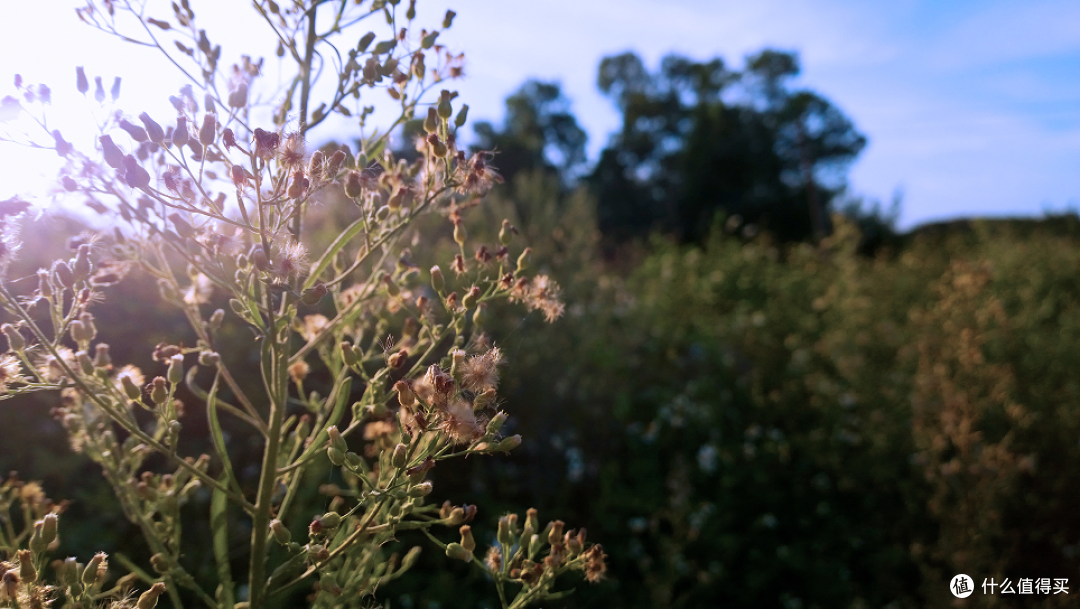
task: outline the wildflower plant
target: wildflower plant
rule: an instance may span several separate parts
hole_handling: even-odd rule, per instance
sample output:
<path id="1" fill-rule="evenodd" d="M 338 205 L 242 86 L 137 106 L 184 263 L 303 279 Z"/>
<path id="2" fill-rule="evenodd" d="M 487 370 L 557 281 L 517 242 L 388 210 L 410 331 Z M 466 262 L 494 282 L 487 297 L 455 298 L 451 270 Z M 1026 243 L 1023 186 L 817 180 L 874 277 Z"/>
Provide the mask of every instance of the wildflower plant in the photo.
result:
<path id="1" fill-rule="evenodd" d="M 417 28 L 415 3 L 390 0 L 289 3 L 257 0 L 253 9 L 279 40 L 278 56 L 295 64 L 296 74 L 276 97 L 260 85 L 262 61 L 245 56 L 229 69 L 186 0 L 173 4 L 169 19 L 150 17 L 142 3 L 91 0 L 77 15 L 95 28 L 161 53 L 191 81 L 170 98 L 176 117 L 129 116 L 113 109 L 100 127 L 97 151 L 84 153 L 47 125 L 48 87 L 15 82 L 21 96 L 3 99 L 5 117 L 24 114 L 44 128 L 43 138 L 5 133 L 6 141 L 53 149 L 65 160 L 62 187 L 85 196 L 91 208 L 115 221 L 111 235 L 74 242 L 73 256 L 38 271 L 34 282 L 0 282 L 0 303 L 11 321 L 2 326 L 9 350 L 0 356 L 0 398 L 44 390 L 60 392 L 58 415 L 74 447 L 99 464 L 126 517 L 140 530 L 152 555 L 149 568 L 126 564 L 129 574 L 109 588 L 104 554 L 55 563 L 56 585 L 39 576 L 56 536 L 59 507 L 22 497 L 24 533 L 5 528 L 0 541 L 3 606 L 153 607 L 161 596 L 178 608 L 186 598 L 211 607 L 265 607 L 306 588 L 312 607 L 359 606 L 417 562 L 418 546 L 400 556 L 385 551 L 392 541 L 427 538 L 451 558 L 473 563 L 492 579 L 503 607 L 521 607 L 559 596 L 554 580 L 565 571 L 580 570 L 590 582 L 605 574 L 604 552 L 558 520 L 542 526 L 535 510 L 500 518 L 493 544 L 482 554 L 471 528 L 478 509 L 474 505 L 429 504 L 431 470 L 445 459 L 510 452 L 522 442 L 519 435 L 504 436 L 498 385 L 504 355 L 482 332 L 487 303 L 507 297 L 554 320 L 563 312 L 556 283 L 529 270 L 530 249 L 515 242 L 515 228 L 505 221 L 496 244 L 470 241 L 464 219 L 499 178 L 488 152 L 467 153 L 456 144 L 468 110 L 445 85 L 461 73 L 462 59 L 437 42 L 456 16 L 449 10 L 436 29 Z M 99 339 L 94 314 L 112 287 L 137 266 L 156 280 L 161 298 L 184 313 L 196 338 L 195 345 L 160 343 L 152 354 L 161 370 L 148 372 L 112 361 L 109 345 Z M 458 255 L 422 270 L 408 247 L 418 217 L 441 213 L 452 224 Z M 233 417 L 261 439 L 262 459 L 254 492 L 240 483 L 222 429 L 222 417 Z M 356 219 L 328 243 L 306 243 L 303 223 L 309 207 L 336 194 L 354 207 Z M 248 328 L 258 355 L 259 392 L 240 382 L 218 349 L 228 326 Z M 306 475 L 329 460 L 345 484 L 332 488 L 328 511 L 310 521 L 300 511 Z M 308 150 L 311 132 L 335 113 L 356 119 L 363 135 L 356 149 Z M 184 419 L 194 414 L 180 394 L 199 398 L 209 425 L 214 454 L 188 455 L 183 440 Z M 418 160 L 395 159 L 388 144 L 395 126 L 423 117 Z M 212 541 L 217 581 L 200 581 L 181 558 L 202 537 Z M 209 492 L 210 530 L 203 535 L 181 529 L 181 512 L 203 505 L 190 499 Z M 16 248 L 11 218 L 26 210 L 27 203 L 14 198 L 0 204 L 5 236 L 0 258 L 8 261 Z M 251 531 L 246 573 L 233 573 L 229 526 Z M 370 129 L 376 107 L 360 103 L 385 94 L 396 104 L 397 115 L 387 130 Z M 315 107 L 316 76 L 333 72 L 332 98 Z M 305 390 L 304 381 L 316 372 L 333 380 L 327 396 Z M 98 76 L 92 95 L 105 108 L 119 96 L 118 80 L 108 97 Z M 354 25 L 381 20 L 380 30 L 351 37 Z M 141 29 L 129 33 L 118 25 L 120 16 L 134 17 Z M 90 78 L 78 67 L 77 89 L 90 95 Z M 212 300 L 228 298 L 228 308 L 211 309 Z"/>

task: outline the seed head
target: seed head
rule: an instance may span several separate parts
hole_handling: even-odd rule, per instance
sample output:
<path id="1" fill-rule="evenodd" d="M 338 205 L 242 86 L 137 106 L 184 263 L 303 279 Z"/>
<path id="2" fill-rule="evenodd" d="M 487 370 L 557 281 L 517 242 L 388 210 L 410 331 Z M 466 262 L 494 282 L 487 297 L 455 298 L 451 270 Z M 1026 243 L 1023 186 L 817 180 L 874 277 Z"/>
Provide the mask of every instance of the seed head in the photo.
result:
<path id="1" fill-rule="evenodd" d="M 256 156 L 264 160 L 269 160 L 274 158 L 280 143 L 280 135 L 275 132 L 268 132 L 260 128 L 256 128 L 253 135 L 254 143 L 254 151 Z"/>
<path id="2" fill-rule="evenodd" d="M 279 162 L 285 167 L 290 170 L 302 167 L 304 165 L 305 149 L 305 142 L 302 133 L 297 131 L 289 133 L 285 138 L 279 150 Z"/>

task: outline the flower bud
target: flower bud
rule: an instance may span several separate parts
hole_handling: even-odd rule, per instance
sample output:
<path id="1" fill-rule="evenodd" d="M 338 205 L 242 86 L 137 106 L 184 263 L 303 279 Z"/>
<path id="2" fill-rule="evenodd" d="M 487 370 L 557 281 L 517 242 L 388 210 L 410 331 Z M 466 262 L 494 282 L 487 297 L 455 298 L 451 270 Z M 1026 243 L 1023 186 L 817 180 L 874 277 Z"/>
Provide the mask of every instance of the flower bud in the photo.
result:
<path id="1" fill-rule="evenodd" d="M 408 491 L 408 496 L 415 498 L 424 497 L 430 494 L 433 489 L 433 484 L 429 481 L 424 481 L 412 487 Z"/>
<path id="2" fill-rule="evenodd" d="M 165 592 L 166 588 L 165 584 L 161 582 L 157 582 L 148 590 L 139 597 L 136 604 L 136 609 L 154 609 L 156 606 L 158 601 L 158 597 Z"/>
<path id="3" fill-rule="evenodd" d="M 123 153 L 115 144 L 109 135 L 103 135 L 99 137 L 104 159 L 108 165 L 114 169 L 120 169 L 122 165 Z"/>
<path id="4" fill-rule="evenodd" d="M 330 445 L 337 450 L 344 453 L 348 450 L 347 445 L 337 426 L 331 426 L 327 429 Z"/>
<path id="5" fill-rule="evenodd" d="M 250 258 L 256 269 L 264 272 L 270 270 L 271 266 L 267 254 L 261 245 L 254 245 L 250 252 Z"/>
<path id="6" fill-rule="evenodd" d="M 318 520 L 325 531 L 326 530 L 333 529 L 339 526 L 342 520 L 342 518 L 340 514 L 331 511 L 324 514 Z"/>
<path id="7" fill-rule="evenodd" d="M 177 123 L 172 136 L 172 142 L 179 148 L 189 143 L 190 137 L 186 117 L 182 116 L 177 118 Z"/>
<path id="8" fill-rule="evenodd" d="M 223 309 L 216 309 L 209 319 L 209 323 L 211 330 L 215 331 L 219 329 L 223 321 L 225 313 Z"/>
<path id="9" fill-rule="evenodd" d="M 155 144 L 162 145 L 165 139 L 165 134 L 161 126 L 157 123 L 145 112 L 139 114 L 139 118 L 145 127 L 145 131 L 149 140 Z"/>
<path id="10" fill-rule="evenodd" d="M 58 515 L 51 513 L 44 516 L 40 522 L 42 523 L 41 535 L 43 540 L 46 545 L 52 544 L 56 540 L 58 532 Z"/>
<path id="11" fill-rule="evenodd" d="M 77 89 L 80 93 L 85 95 L 89 88 L 89 84 L 83 67 L 81 66 L 76 67 L 77 75 Z"/>
<path id="12" fill-rule="evenodd" d="M 208 113 L 204 115 L 204 120 L 199 132 L 199 140 L 202 145 L 208 147 L 214 143 L 216 132 L 216 115 Z"/>
<path id="13" fill-rule="evenodd" d="M 74 276 L 69 266 L 63 260 L 57 260 L 53 266 L 53 271 L 59 283 L 63 286 L 69 288 L 73 287 L 75 280 Z"/>
<path id="14" fill-rule="evenodd" d="M 342 165 L 347 155 L 343 150 L 337 150 L 331 156 L 327 166 L 326 176 L 330 178 L 334 178 Z"/>
<path id="15" fill-rule="evenodd" d="M 496 445 L 493 450 L 496 452 L 508 452 L 520 446 L 522 439 L 519 433 L 515 435 L 505 438 Z"/>
<path id="16" fill-rule="evenodd" d="M 137 142 L 144 142 L 148 140 L 148 135 L 145 129 L 130 122 L 125 119 L 121 119 L 119 123 L 119 127 L 126 132 Z"/>
<path id="17" fill-rule="evenodd" d="M 227 100 L 230 107 L 238 109 L 243 108 L 247 105 L 248 97 L 248 86 L 244 83 L 240 83 L 236 89 L 230 93 Z"/>
<path id="18" fill-rule="evenodd" d="M 167 371 L 167 376 L 168 382 L 175 385 L 180 383 L 183 379 L 183 354 L 178 354 L 173 356 L 170 359 L 169 365 Z"/>
<path id="19" fill-rule="evenodd" d="M 526 248 L 517 259 L 517 268 L 516 272 L 520 273 L 523 271 L 528 269 L 531 257 L 531 248 Z"/>
<path id="20" fill-rule="evenodd" d="M 93 364 L 95 368 L 108 368 L 111 364 L 111 359 L 109 350 L 110 348 L 108 344 L 104 343 L 100 343 L 95 346 L 95 356 Z"/>
<path id="21" fill-rule="evenodd" d="M 434 156 L 441 158 L 447 157 L 448 149 L 445 143 L 439 138 L 437 134 L 433 133 L 428 135 L 426 141 L 431 147 Z"/>
<path id="22" fill-rule="evenodd" d="M 33 563 L 32 552 L 28 550 L 19 550 L 17 554 L 20 567 L 19 572 L 19 576 L 25 583 L 33 583 L 37 581 L 37 572 Z"/>
<path id="23" fill-rule="evenodd" d="M 467 237 L 467 233 L 462 222 L 455 223 L 453 235 L 455 242 L 462 246 L 465 244 Z"/>
<path id="24" fill-rule="evenodd" d="M 166 378 L 160 377 L 155 377 L 148 387 L 151 399 L 155 404 L 160 405 L 164 404 L 168 396 L 166 385 Z"/>
<path id="25" fill-rule="evenodd" d="M 509 220 L 504 219 L 499 234 L 499 240 L 502 245 L 507 245 L 511 242 L 513 234 L 516 234 L 516 228 L 510 224 Z"/>
<path id="26" fill-rule="evenodd" d="M 345 455 L 342 451 L 337 449 L 332 446 L 328 446 L 327 451 L 328 457 L 332 464 L 336 466 L 340 466 L 344 465 L 345 461 Z"/>
<path id="27" fill-rule="evenodd" d="M 401 468 L 406 465 L 407 459 L 408 447 L 401 443 L 398 443 L 395 447 L 391 457 L 391 464 L 396 468 Z"/>
<path id="28" fill-rule="evenodd" d="M 554 545 L 558 543 L 562 540 L 564 527 L 565 525 L 563 521 L 559 520 L 555 520 L 549 525 L 548 542 L 549 544 Z"/>
<path id="29" fill-rule="evenodd" d="M 359 454 L 351 451 L 345 453 L 345 462 L 346 466 L 352 469 L 357 469 L 361 468 L 363 461 Z"/>
<path id="30" fill-rule="evenodd" d="M 358 357 L 351 344 L 344 340 L 340 345 L 342 351 L 343 359 L 346 365 L 351 366 L 356 366 L 358 362 Z"/>
<path id="31" fill-rule="evenodd" d="M 448 544 L 445 551 L 447 556 L 452 559 L 461 560 L 468 562 L 472 560 L 472 553 L 464 548 L 460 543 L 453 542 Z"/>
<path id="32" fill-rule="evenodd" d="M 508 548 L 513 545 L 510 515 L 504 515 L 498 520 L 497 540 L 504 548 Z"/>
<path id="33" fill-rule="evenodd" d="M 402 408 L 410 408 L 417 403 L 415 395 L 407 383 L 399 380 L 395 383 L 394 388 L 398 395 L 398 401 Z"/>
<path id="34" fill-rule="evenodd" d="M 459 507 L 453 507 L 449 514 L 445 519 L 447 525 L 454 526 L 465 523 L 465 513 L 463 508 Z"/>
<path id="35" fill-rule="evenodd" d="M 353 199 L 357 198 L 362 194 L 361 177 L 360 173 L 357 171 L 350 171 L 346 178 L 344 189 L 346 196 Z"/>
<path id="36" fill-rule="evenodd" d="M 507 420 L 507 414 L 503 411 L 499 411 L 488 423 L 486 430 L 487 434 L 496 434 Z"/>
<path id="37" fill-rule="evenodd" d="M 198 364 L 207 367 L 216 367 L 220 361 L 220 356 L 218 353 L 211 351 L 203 351 L 199 353 Z"/>
<path id="38" fill-rule="evenodd" d="M 426 117 L 423 126 L 424 130 L 429 134 L 434 134 L 437 132 L 438 128 L 439 119 L 437 111 L 435 107 L 428 107 Z"/>
<path id="39" fill-rule="evenodd" d="M 291 539 L 291 533 L 279 519 L 273 519 L 270 523 L 270 529 L 275 541 L 281 545 L 288 545 Z"/>
<path id="40" fill-rule="evenodd" d="M 13 351 L 20 352 L 24 350 L 26 344 L 25 340 L 17 328 L 8 323 L 4 323 L 0 328 L 7 338 L 10 350 Z"/>
<path id="41" fill-rule="evenodd" d="M 83 571 L 81 578 L 82 584 L 88 588 L 93 587 L 99 583 L 102 575 L 101 571 L 107 570 L 106 554 L 99 552 L 93 556 Z"/>
<path id="42" fill-rule="evenodd" d="M 312 306 L 318 303 L 329 291 L 323 282 L 317 282 L 314 286 L 303 291 L 301 296 L 301 300 L 305 305 Z"/>
<path id="43" fill-rule="evenodd" d="M 18 598 L 18 593 L 20 581 L 20 576 L 18 572 L 14 570 L 9 571 L 5 570 L 0 581 L 0 590 L 2 590 L 7 598 L 14 600 Z"/>
<path id="44" fill-rule="evenodd" d="M 471 553 L 475 551 L 476 545 L 475 540 L 469 525 L 464 525 L 460 527 L 459 532 L 461 536 L 461 542 L 460 544 L 467 552 Z"/>
<path id="45" fill-rule="evenodd" d="M 51 298 L 53 294 L 52 286 L 49 280 L 49 275 L 48 271 L 42 269 L 38 271 L 38 281 L 39 279 L 38 291 L 42 298 Z"/>
<path id="46" fill-rule="evenodd" d="M 441 93 L 440 100 L 437 106 L 437 113 L 439 118 L 443 120 L 447 120 L 451 117 L 453 112 L 450 97 L 451 97 L 449 91 L 443 90 Z"/>
<path id="47" fill-rule="evenodd" d="M 439 266 L 435 265 L 430 269 L 431 277 L 431 284 L 434 290 L 438 293 L 442 293 L 445 287 L 445 279 Z"/>
<path id="48" fill-rule="evenodd" d="M 76 360 L 82 372 L 87 375 L 93 374 L 94 370 L 92 361 L 86 351 L 78 351 L 76 354 Z"/>
<path id="49" fill-rule="evenodd" d="M 456 117 L 455 118 L 455 127 L 460 129 L 466 123 L 469 107 L 467 104 L 463 104 Z"/>
<path id="50" fill-rule="evenodd" d="M 480 296 L 481 291 L 479 287 L 473 286 L 465 295 L 462 300 L 462 306 L 467 309 L 472 309 L 476 306 L 478 297 Z"/>

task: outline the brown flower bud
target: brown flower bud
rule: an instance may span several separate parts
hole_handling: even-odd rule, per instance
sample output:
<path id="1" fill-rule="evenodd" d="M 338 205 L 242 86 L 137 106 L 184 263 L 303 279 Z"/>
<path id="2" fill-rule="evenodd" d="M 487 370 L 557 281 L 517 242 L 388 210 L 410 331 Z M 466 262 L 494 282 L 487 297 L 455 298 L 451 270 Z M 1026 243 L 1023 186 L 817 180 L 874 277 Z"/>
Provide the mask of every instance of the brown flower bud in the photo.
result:
<path id="1" fill-rule="evenodd" d="M 120 169 L 122 165 L 124 155 L 122 151 L 115 145 L 110 136 L 106 135 L 98 137 L 102 147 L 103 157 L 108 165 L 115 169 Z"/>
<path id="2" fill-rule="evenodd" d="M 20 352 L 24 349 L 26 344 L 25 340 L 17 328 L 8 323 L 4 323 L 0 328 L 5 335 L 8 341 L 9 348 L 11 351 Z"/>
<path id="3" fill-rule="evenodd" d="M 142 127 L 137 126 L 125 119 L 121 119 L 119 123 L 119 127 L 129 134 L 136 142 L 144 142 L 149 140 L 148 135 L 146 130 Z"/>
<path id="4" fill-rule="evenodd" d="M 203 122 L 199 132 L 199 140 L 202 145 L 208 147 L 214 143 L 216 134 L 216 115 L 208 113 L 204 115 Z"/>
<path id="5" fill-rule="evenodd" d="M 438 130 L 439 118 L 437 110 L 435 107 L 428 107 L 426 116 L 423 127 L 426 133 L 431 134 L 435 134 Z"/>
<path id="6" fill-rule="evenodd" d="M 37 572 L 33 562 L 32 552 L 28 550 L 19 550 L 17 553 L 20 569 L 19 570 L 19 576 L 24 582 L 33 583 L 37 581 Z"/>
<path id="7" fill-rule="evenodd" d="M 159 145 L 164 145 L 165 133 L 161 126 L 157 123 L 145 112 L 144 112 L 139 115 L 140 122 L 142 122 L 149 140 Z"/>
<path id="8" fill-rule="evenodd" d="M 464 525 L 460 527 L 459 532 L 461 536 L 461 542 L 460 544 L 467 552 L 472 553 L 476 547 L 476 543 L 470 526 Z"/>
<path id="9" fill-rule="evenodd" d="M 243 108 L 247 105 L 248 95 L 248 86 L 244 83 L 240 83 L 236 89 L 229 94 L 228 99 L 228 103 L 230 107 L 238 109 Z"/>
<path id="10" fill-rule="evenodd" d="M 149 393 L 152 401 L 159 406 L 166 402 L 168 395 L 165 378 L 159 376 L 154 378 L 152 382 L 147 386 L 147 390 Z"/>
<path id="11" fill-rule="evenodd" d="M 361 177 L 360 173 L 357 171 L 350 171 L 347 176 L 344 188 L 345 194 L 350 198 L 357 198 L 362 194 Z"/>
<path id="12" fill-rule="evenodd" d="M 330 178 L 334 178 L 341 167 L 347 155 L 344 151 L 337 149 L 331 157 L 327 165 L 327 170 L 326 175 Z"/>
<path id="13" fill-rule="evenodd" d="M 136 604 L 136 609 L 153 609 L 157 606 L 158 598 L 166 591 L 166 585 L 161 582 L 157 582 L 148 590 L 139 597 Z"/>
<path id="14" fill-rule="evenodd" d="M 188 144 L 190 141 L 190 136 L 186 117 L 181 116 L 177 118 L 177 123 L 172 135 L 172 141 L 178 148 Z"/>

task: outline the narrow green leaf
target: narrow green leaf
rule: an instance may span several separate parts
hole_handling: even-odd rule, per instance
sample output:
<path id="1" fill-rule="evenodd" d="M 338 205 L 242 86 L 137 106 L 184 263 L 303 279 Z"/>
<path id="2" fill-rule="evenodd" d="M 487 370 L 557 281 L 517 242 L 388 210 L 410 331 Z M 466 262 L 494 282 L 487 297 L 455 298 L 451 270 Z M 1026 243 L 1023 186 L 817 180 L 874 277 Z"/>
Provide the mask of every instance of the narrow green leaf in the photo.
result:
<path id="1" fill-rule="evenodd" d="M 310 273 L 304 283 L 304 289 L 311 288 L 318 279 L 321 274 L 332 261 L 339 251 L 350 241 L 363 230 L 365 225 L 364 218 L 361 217 L 348 226 L 334 241 L 312 268 Z"/>
<path id="2" fill-rule="evenodd" d="M 220 489 L 214 489 L 211 504 L 210 524 L 212 529 L 214 558 L 216 562 L 219 581 L 219 597 L 225 607 L 232 607 L 235 603 L 233 592 L 234 586 L 231 575 L 228 547 L 227 516 L 228 498 Z M 228 477 L 223 473 L 221 483 L 228 484 Z"/>
<path id="3" fill-rule="evenodd" d="M 346 377 L 336 388 L 337 394 L 334 409 L 322 429 L 311 444 L 298 459 L 297 461 L 302 461 L 308 458 L 315 452 L 326 450 L 326 442 L 328 437 L 325 429 L 340 422 L 342 416 L 351 391 L 352 377 Z"/>

